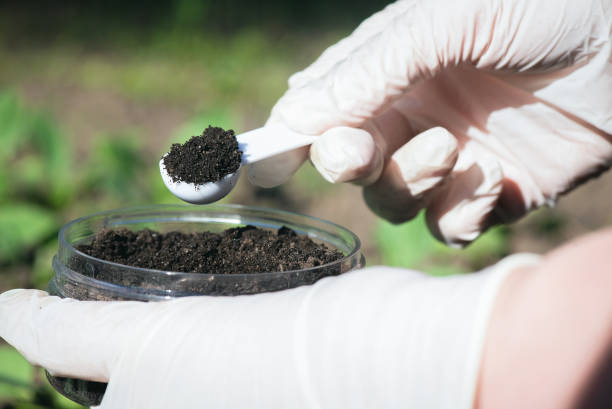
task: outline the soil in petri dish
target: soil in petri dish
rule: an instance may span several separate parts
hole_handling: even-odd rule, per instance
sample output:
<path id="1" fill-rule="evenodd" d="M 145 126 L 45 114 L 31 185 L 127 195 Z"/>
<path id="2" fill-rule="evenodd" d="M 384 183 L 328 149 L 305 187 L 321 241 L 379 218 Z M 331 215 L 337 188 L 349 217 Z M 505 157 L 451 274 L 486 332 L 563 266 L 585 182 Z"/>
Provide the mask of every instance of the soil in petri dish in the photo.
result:
<path id="1" fill-rule="evenodd" d="M 96 234 L 91 243 L 78 246 L 78 250 L 97 258 L 130 266 L 169 271 L 214 274 L 240 274 L 299 270 L 318 266 L 332 262 L 341 258 L 343 254 L 322 244 L 315 242 L 305 235 L 299 235 L 292 229 L 285 227 L 275 230 L 260 229 L 254 226 L 246 226 L 228 229 L 220 233 L 210 232 L 196 232 L 192 233 L 176 232 L 161 233 L 148 229 L 133 231 L 124 228 L 103 230 Z"/>
<path id="2" fill-rule="evenodd" d="M 130 266 L 178 272 L 215 274 L 210 278 L 184 288 L 189 294 L 216 295 L 230 295 L 253 294 L 269 291 L 275 291 L 313 283 L 323 277 L 340 274 L 342 269 L 336 265 L 313 270 L 307 269 L 332 262 L 343 257 L 341 252 L 318 243 L 286 227 L 275 230 L 262 229 L 252 226 L 245 226 L 228 229 L 222 232 L 172 232 L 162 233 L 147 229 L 136 231 L 123 228 L 102 230 L 95 235 L 90 243 L 77 245 L 77 249 L 96 258 Z M 102 401 L 107 384 L 54 376 L 47 374 L 48 379 L 55 388 L 70 399 L 87 406 L 98 406 Z M 124 299 L 100 290 L 79 285 L 68 280 L 62 286 L 63 296 L 84 300 L 96 300 L 107 301 Z M 116 277 L 110 273 L 114 283 L 127 286 L 146 287 L 149 283 L 140 283 L 128 277 Z M 245 274 L 238 282 L 229 284 L 212 279 L 222 275 L 235 273 Z M 267 277 L 258 273 L 297 270 L 306 269 L 298 274 L 285 277 L 278 275 Z M 76 258 L 69 267 L 82 273 L 89 271 L 85 261 Z M 97 279 L 105 280 L 98 274 Z"/>
<path id="3" fill-rule="evenodd" d="M 225 130 L 221 128 L 209 126 L 200 136 L 193 136 L 183 144 L 173 144 L 169 152 L 163 157 L 164 165 L 168 174 L 174 182 L 183 182 L 197 184 L 201 184 L 218 181 L 227 175 L 236 172 L 240 167 L 242 156 L 233 130 Z"/>

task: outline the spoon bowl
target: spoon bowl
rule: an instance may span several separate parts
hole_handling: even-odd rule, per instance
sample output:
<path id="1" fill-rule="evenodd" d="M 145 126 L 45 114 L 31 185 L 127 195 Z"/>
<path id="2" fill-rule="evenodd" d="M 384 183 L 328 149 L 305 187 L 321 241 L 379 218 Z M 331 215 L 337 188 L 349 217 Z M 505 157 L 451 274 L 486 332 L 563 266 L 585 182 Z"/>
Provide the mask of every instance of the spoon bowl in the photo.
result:
<path id="1" fill-rule="evenodd" d="M 198 185 L 191 183 L 177 181 L 173 181 L 166 169 L 162 158 L 159 163 L 160 172 L 163 182 L 173 195 L 186 202 L 194 204 L 206 204 L 215 202 L 226 196 L 233 189 L 239 178 L 241 167 L 235 172 L 227 175 L 217 182 L 210 182 Z"/>
<path id="2" fill-rule="evenodd" d="M 281 124 L 270 124 L 263 127 L 240 134 L 236 136 L 239 148 L 243 153 L 243 158 L 241 166 L 263 160 L 282 153 L 310 145 L 316 140 L 316 136 L 302 134 L 294 131 Z M 163 180 L 170 192 L 183 201 L 195 204 L 206 204 L 218 201 L 229 193 L 237 183 L 241 168 L 217 181 L 198 185 L 191 183 L 173 181 L 166 169 L 162 158 L 159 163 L 160 172 Z"/>

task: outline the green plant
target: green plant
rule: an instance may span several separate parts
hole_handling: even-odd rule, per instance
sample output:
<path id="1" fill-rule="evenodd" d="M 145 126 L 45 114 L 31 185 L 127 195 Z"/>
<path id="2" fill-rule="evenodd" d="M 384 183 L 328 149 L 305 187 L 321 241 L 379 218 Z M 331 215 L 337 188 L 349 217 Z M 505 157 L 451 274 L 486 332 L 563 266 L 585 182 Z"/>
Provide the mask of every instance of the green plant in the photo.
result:
<path id="1" fill-rule="evenodd" d="M 54 236 L 59 226 L 57 218 L 51 210 L 31 203 L 23 202 L 15 202 L 0 205 L 0 265 L 14 263 L 18 261 L 37 246 Z"/>
<path id="2" fill-rule="evenodd" d="M 146 162 L 139 141 L 130 134 L 101 135 L 94 144 L 91 154 L 84 169 L 83 193 L 96 197 L 111 197 L 121 204 L 143 200 L 143 181 L 141 177 Z"/>
<path id="3" fill-rule="evenodd" d="M 69 201 L 73 190 L 69 182 L 71 163 L 71 155 L 69 147 L 58 127 L 51 119 L 39 113 L 27 109 L 21 105 L 13 93 L 0 93 L 0 142 L 3 148 L 0 152 L 0 160 L 2 164 L 0 171 L 0 201 L 12 200 L 17 197 L 34 201 L 53 208 L 61 207 Z"/>
<path id="4" fill-rule="evenodd" d="M 427 228 L 422 211 L 419 216 L 410 222 L 399 225 L 394 225 L 385 221 L 379 220 L 376 227 L 375 236 L 381 257 L 381 262 L 386 265 L 422 270 L 433 275 L 442 275 L 457 274 L 480 269 L 506 255 L 509 251 L 508 232 L 506 228 L 498 227 L 489 230 L 471 245 L 464 250 L 452 249 L 435 240 Z"/>
<path id="5" fill-rule="evenodd" d="M 37 369 L 33 367 L 14 349 L 6 345 L 0 345 L 0 389 L 0 408 L 5 403 L 10 403 L 12 408 L 21 409 L 77 409 L 83 407 L 55 393 L 45 380 L 41 369 Z"/>
<path id="6" fill-rule="evenodd" d="M 66 204 L 73 193 L 73 189 L 68 182 L 71 163 L 70 150 L 61 133 L 52 120 L 36 112 L 26 109 L 13 93 L 0 93 L 0 143 L 3 147 L 0 152 L 0 266 L 18 263 L 39 245 L 43 244 L 53 236 L 59 224 L 56 210 Z"/>
<path id="7" fill-rule="evenodd" d="M 27 362 L 15 349 L 5 345 L 0 347 L 0 361 L 3 365 L 0 365 L 0 402 L 8 400 L 8 398 L 27 399 L 30 395 L 34 387 L 32 381 L 34 369 Z"/>

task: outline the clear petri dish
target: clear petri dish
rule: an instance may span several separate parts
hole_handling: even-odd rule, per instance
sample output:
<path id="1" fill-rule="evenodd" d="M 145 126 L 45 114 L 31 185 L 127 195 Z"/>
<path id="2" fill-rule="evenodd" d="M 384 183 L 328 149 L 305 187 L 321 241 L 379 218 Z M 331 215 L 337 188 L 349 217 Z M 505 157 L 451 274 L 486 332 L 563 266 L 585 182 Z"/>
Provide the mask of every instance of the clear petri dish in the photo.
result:
<path id="1" fill-rule="evenodd" d="M 161 301 L 179 297 L 198 295 L 231 296 L 282 290 L 311 284 L 324 277 L 339 274 L 365 266 L 365 259 L 361 252 L 361 245 L 358 237 L 346 228 L 321 219 L 280 210 L 233 205 L 192 206 L 188 205 L 155 205 L 120 209 L 100 213 L 78 219 L 67 224 L 59 231 L 59 249 L 53 260 L 54 276 L 48 286 L 49 293 L 63 297 L 84 300 L 120 300 Z M 125 228 L 136 230 L 147 228 L 162 232 L 175 231 L 187 232 L 206 231 L 220 232 L 226 229 L 246 225 L 253 225 L 261 228 L 276 229 L 285 226 L 341 252 L 344 256 L 334 262 L 306 269 L 250 274 L 233 273 L 229 274 L 186 273 L 132 267 L 99 259 L 78 251 L 75 246 L 91 241 L 94 235 L 102 229 Z M 96 406 L 100 404 L 107 384 L 76 379 L 57 377 L 47 374 L 50 383 L 63 395 L 85 406 Z"/>

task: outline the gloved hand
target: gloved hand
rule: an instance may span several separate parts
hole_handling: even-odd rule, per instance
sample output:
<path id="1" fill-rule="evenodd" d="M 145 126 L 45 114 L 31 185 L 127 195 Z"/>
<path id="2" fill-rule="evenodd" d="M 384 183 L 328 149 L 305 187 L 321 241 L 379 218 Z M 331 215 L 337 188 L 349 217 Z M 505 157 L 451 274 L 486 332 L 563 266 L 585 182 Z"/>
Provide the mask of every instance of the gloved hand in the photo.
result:
<path id="1" fill-rule="evenodd" d="M 381 267 L 365 269 L 322 280 L 313 285 L 275 293 L 235 297 L 191 297 L 165 302 L 87 302 L 56 298 L 36 290 L 14 290 L 0 295 L 0 336 L 13 345 L 31 362 L 45 367 L 53 374 L 109 383 L 101 408 L 107 409 L 208 408 L 326 408 L 343 409 L 406 407 L 472 409 L 487 322 L 500 285 L 509 271 L 521 266 L 537 263 L 537 256 L 519 255 L 507 259 L 482 274 L 437 278 L 405 270 Z"/>
<path id="2" fill-rule="evenodd" d="M 322 136 L 310 147 L 310 158 L 321 174 L 331 182 L 354 182 L 364 185 L 364 199 L 375 212 L 393 222 L 407 221 L 425 207 L 428 224 L 433 234 L 450 245 L 461 246 L 470 242 L 493 223 L 511 221 L 544 204 L 553 204 L 558 196 L 612 165 L 612 1 L 531 0 L 404 0 L 393 4 L 365 21 L 348 37 L 326 50 L 311 66 L 289 78 L 289 89 L 273 108 L 269 122 L 282 122 L 296 131 Z M 286 181 L 308 156 L 307 148 L 252 165 L 249 171 L 251 182 L 268 188 Z"/>

